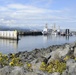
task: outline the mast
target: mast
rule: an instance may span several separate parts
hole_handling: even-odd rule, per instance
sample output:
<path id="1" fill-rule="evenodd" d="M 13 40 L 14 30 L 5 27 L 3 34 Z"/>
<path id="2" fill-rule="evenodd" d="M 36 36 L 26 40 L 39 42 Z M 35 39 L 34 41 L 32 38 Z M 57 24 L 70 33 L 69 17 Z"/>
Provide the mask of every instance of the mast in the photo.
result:
<path id="1" fill-rule="evenodd" d="M 48 28 L 47 23 L 46 22 L 45 28 L 49 29 Z"/>
<path id="2" fill-rule="evenodd" d="M 56 24 L 54 22 L 53 31 L 56 31 Z"/>

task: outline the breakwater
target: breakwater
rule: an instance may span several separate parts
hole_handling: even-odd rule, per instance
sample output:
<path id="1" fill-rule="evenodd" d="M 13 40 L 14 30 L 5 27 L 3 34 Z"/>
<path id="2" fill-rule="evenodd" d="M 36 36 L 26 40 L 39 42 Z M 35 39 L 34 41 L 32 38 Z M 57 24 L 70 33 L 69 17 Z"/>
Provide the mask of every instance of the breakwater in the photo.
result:
<path id="1" fill-rule="evenodd" d="M 31 31 L 27 32 L 29 31 L 23 32 L 24 31 L 19 31 L 18 34 L 21 35 L 42 35 L 42 32 L 40 31 Z"/>
<path id="2" fill-rule="evenodd" d="M 4 61 L 9 61 L 5 63 L 8 63 L 4 65 L 4 63 L 1 64 L 1 59 L 0 62 L 0 74 L 3 75 L 76 75 L 76 70 L 75 72 L 76 66 L 76 42 L 72 43 L 68 43 L 61 45 L 56 45 L 50 46 L 46 48 L 36 49 L 32 51 L 28 52 L 29 51 L 19 52 L 15 54 L 11 54 L 11 53 L 6 56 L 6 58 L 7 58 L 9 59 Z M 5 59 L 5 56 L 0 54 L 0 58 L 1 57 L 3 56 L 4 58 L 2 59 Z M 52 63 L 53 61 L 54 63 L 54 64 Z"/>

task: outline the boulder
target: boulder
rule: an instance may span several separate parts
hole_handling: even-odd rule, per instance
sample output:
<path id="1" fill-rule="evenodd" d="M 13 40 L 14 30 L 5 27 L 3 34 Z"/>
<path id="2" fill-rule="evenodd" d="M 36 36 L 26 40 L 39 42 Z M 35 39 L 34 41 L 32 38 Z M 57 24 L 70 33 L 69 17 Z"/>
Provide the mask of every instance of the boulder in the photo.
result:
<path id="1" fill-rule="evenodd" d="M 35 60 L 31 62 L 33 71 L 38 71 L 40 68 L 41 62 L 35 62 L 38 60 Z"/>
<path id="2" fill-rule="evenodd" d="M 0 75 L 10 75 L 10 73 L 12 69 L 11 67 L 7 66 L 3 67 L 5 68 L 0 69 Z"/>
<path id="3" fill-rule="evenodd" d="M 68 67 L 76 62 L 75 61 L 74 59 L 69 59 L 68 61 L 67 59 L 66 66 Z"/>
<path id="4" fill-rule="evenodd" d="M 19 67 L 14 67 L 14 69 L 12 70 L 10 75 L 25 75 L 26 74 L 26 70 L 23 69 L 25 68 Z"/>
<path id="5" fill-rule="evenodd" d="M 68 71 L 66 70 L 62 72 L 62 75 L 68 75 Z"/>
<path id="6" fill-rule="evenodd" d="M 74 55 L 76 58 L 76 46 L 74 49 Z"/>
<path id="7" fill-rule="evenodd" d="M 51 52 L 50 54 L 52 59 L 57 59 L 63 57 L 64 57 L 69 53 L 70 49 L 69 50 L 69 45 L 66 45 L 65 48 L 60 48 L 56 50 Z"/>
<path id="8" fill-rule="evenodd" d="M 50 75 L 60 75 L 60 73 L 59 72 L 55 72 Z"/>
<path id="9" fill-rule="evenodd" d="M 70 44 L 69 43 L 70 47 L 75 47 L 76 46 L 76 42 L 71 43 Z"/>
<path id="10" fill-rule="evenodd" d="M 71 64 L 68 68 L 68 74 L 71 75 L 76 75 L 76 63 Z"/>

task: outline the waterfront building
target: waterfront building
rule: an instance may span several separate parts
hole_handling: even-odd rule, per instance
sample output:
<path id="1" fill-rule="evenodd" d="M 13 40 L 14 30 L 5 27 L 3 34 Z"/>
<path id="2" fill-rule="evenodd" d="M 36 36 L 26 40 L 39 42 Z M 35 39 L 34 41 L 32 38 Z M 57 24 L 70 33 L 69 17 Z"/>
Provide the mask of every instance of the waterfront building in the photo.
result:
<path id="1" fill-rule="evenodd" d="M 0 31 L 0 38 L 5 39 L 9 39 L 18 40 L 18 33 L 15 29 L 15 31 Z"/>

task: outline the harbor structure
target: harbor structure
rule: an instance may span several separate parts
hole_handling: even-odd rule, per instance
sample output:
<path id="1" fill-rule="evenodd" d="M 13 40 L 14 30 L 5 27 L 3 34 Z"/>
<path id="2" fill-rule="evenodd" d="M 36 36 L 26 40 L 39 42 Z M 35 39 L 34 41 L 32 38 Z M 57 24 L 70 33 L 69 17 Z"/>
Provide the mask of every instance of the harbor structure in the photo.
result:
<path id="1" fill-rule="evenodd" d="M 56 25 L 55 23 L 52 27 L 52 33 L 50 34 L 54 35 L 57 35 L 57 32 Z"/>
<path id="2" fill-rule="evenodd" d="M 16 40 L 20 39 L 18 37 L 18 33 L 15 29 L 15 31 L 0 31 L 0 38 L 5 39 L 9 39 Z"/>
<path id="3" fill-rule="evenodd" d="M 65 32 L 66 35 L 69 35 L 70 34 L 70 30 L 68 29 L 66 29 Z"/>
<path id="4" fill-rule="evenodd" d="M 60 35 L 65 36 L 72 36 L 74 34 L 69 30 L 71 29 L 66 29 L 60 33 L 62 34 Z"/>
<path id="5" fill-rule="evenodd" d="M 19 36 L 24 35 L 42 35 L 42 32 L 40 31 L 18 31 L 18 35 L 21 35 Z"/>
<path id="6" fill-rule="evenodd" d="M 47 35 L 49 32 L 48 33 L 48 28 L 47 24 L 46 24 L 42 32 L 43 35 Z"/>
<path id="7" fill-rule="evenodd" d="M 51 29 L 48 29 L 47 25 L 46 23 L 45 27 L 42 32 L 43 35 L 49 35 L 47 34 L 51 35 L 55 35 L 60 34 L 60 25 L 57 30 L 56 24 L 53 25 Z"/>

